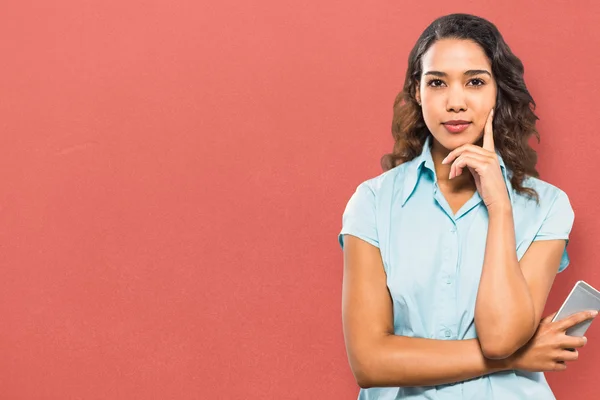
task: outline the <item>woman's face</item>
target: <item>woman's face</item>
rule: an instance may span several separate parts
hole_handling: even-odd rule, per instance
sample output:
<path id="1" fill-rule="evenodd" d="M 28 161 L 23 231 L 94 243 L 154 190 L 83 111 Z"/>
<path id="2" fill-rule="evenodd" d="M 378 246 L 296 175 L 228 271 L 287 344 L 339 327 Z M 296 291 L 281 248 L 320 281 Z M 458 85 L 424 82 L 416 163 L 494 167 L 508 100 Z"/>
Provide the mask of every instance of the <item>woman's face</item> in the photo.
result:
<path id="1" fill-rule="evenodd" d="M 491 65 L 482 48 L 474 42 L 466 40 L 450 39 L 443 39 L 434 43 L 423 56 L 422 61 L 423 72 L 415 98 L 422 103 L 422 111 L 426 125 L 436 140 L 447 150 L 452 150 L 464 144 L 475 143 L 482 137 L 485 123 L 490 111 L 495 105 L 497 90 L 496 82 L 492 74 Z M 469 123 L 465 126 L 452 128 L 448 122 L 453 120 L 463 120 Z"/>

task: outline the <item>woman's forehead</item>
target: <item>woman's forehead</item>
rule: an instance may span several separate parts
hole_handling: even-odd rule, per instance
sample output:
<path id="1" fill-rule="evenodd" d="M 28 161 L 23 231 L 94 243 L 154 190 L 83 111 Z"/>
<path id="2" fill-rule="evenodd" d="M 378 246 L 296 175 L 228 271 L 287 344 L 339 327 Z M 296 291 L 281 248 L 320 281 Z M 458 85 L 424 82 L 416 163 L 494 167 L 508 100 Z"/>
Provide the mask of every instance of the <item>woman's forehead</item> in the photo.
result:
<path id="1" fill-rule="evenodd" d="M 491 65 L 489 60 L 482 49 L 477 43 L 468 40 L 448 39 L 443 39 L 435 42 L 427 51 L 423 56 L 422 60 L 423 72 L 432 71 L 438 71 L 447 73 L 449 75 L 462 75 L 464 71 L 477 69 L 490 71 Z"/>

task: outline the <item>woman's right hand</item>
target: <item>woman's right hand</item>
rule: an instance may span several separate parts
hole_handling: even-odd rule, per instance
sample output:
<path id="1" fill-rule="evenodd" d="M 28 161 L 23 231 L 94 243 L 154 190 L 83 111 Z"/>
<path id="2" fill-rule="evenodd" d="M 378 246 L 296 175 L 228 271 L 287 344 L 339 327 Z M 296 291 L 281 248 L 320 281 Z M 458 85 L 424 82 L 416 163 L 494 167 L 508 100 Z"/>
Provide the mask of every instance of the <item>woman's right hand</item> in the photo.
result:
<path id="1" fill-rule="evenodd" d="M 588 311 L 584 311 L 572 315 L 560 321 L 550 322 L 556 313 L 551 314 L 542 320 L 535 334 L 529 342 L 510 357 L 509 362 L 510 368 L 534 372 L 557 371 L 564 371 L 567 367 L 565 362 L 574 361 L 578 359 L 578 353 L 577 348 L 583 347 L 588 340 L 584 337 L 576 337 L 566 335 L 565 331 L 571 327 L 596 316 L 592 312 Z"/>

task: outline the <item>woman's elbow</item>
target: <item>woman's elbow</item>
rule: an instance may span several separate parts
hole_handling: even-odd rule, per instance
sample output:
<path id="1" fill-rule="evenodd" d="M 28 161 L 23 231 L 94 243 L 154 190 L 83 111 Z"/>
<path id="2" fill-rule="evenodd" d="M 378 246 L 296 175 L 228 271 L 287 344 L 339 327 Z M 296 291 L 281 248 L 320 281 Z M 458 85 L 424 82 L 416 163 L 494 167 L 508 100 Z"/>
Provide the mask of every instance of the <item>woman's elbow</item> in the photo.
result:
<path id="1" fill-rule="evenodd" d="M 353 360 L 350 364 L 352 372 L 358 386 L 364 389 L 370 388 L 375 386 L 372 379 L 368 369 L 367 364 L 358 360 Z"/>
<path id="2" fill-rule="evenodd" d="M 359 387 L 363 389 L 368 389 L 376 386 L 370 382 L 371 381 L 365 379 L 361 380 L 358 379 L 356 380 Z"/>
<path id="3" fill-rule="evenodd" d="M 507 332 L 501 333 L 499 331 L 499 334 L 488 336 L 479 337 L 480 347 L 485 358 L 497 360 L 500 359 L 505 359 L 511 356 L 516 352 L 524 345 L 525 345 L 531 336 L 528 332 L 516 332 L 512 334 Z"/>
<path id="4" fill-rule="evenodd" d="M 485 358 L 493 360 L 505 359 L 509 357 L 516 352 L 519 348 L 508 343 L 489 341 L 490 342 L 480 340 L 480 344 L 482 352 Z"/>
<path id="5" fill-rule="evenodd" d="M 402 356 L 396 351 L 386 345 L 388 338 L 394 335 L 387 335 L 378 340 L 372 342 L 367 346 L 362 346 L 358 349 L 354 348 L 355 351 L 349 351 L 349 360 L 351 369 L 357 383 L 360 387 L 365 389 L 374 387 L 393 386 L 407 386 L 403 375 L 403 368 L 397 368 L 397 364 L 404 364 L 401 360 Z"/>
<path id="6" fill-rule="evenodd" d="M 355 372 L 354 376 L 358 386 L 363 389 L 367 389 L 371 388 L 376 387 L 386 386 L 382 381 L 377 379 L 374 375 L 364 374 L 356 374 Z M 401 386 L 399 383 L 397 385 Z"/>
<path id="7" fill-rule="evenodd" d="M 358 386 L 365 389 L 375 387 L 379 387 L 384 385 L 382 378 L 385 374 L 382 369 L 382 364 L 383 358 L 374 347 L 370 347 L 368 351 L 360 352 L 363 354 L 354 354 L 349 360 L 351 369 Z"/>
<path id="8" fill-rule="evenodd" d="M 530 327 L 529 322 L 522 322 L 522 323 L 509 329 L 509 328 L 502 329 L 499 325 L 487 330 L 481 329 L 478 333 L 478 338 L 483 355 L 489 359 L 504 359 L 509 357 L 516 352 L 532 338 L 538 326 L 532 323 Z"/>

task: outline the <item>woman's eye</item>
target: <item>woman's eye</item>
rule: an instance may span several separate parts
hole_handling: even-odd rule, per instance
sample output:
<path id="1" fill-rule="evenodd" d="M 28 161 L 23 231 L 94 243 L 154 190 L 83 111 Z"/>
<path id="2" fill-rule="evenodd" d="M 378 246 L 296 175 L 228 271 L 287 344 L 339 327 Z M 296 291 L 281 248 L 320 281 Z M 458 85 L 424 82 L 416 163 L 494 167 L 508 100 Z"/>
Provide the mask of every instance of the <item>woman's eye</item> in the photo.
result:
<path id="1" fill-rule="evenodd" d="M 442 80 L 438 79 L 433 79 L 429 81 L 428 82 L 428 86 L 436 88 L 441 86 L 445 83 Z M 476 78 L 475 79 L 471 79 L 469 82 L 470 85 L 473 86 L 477 87 L 485 85 L 485 83 L 482 79 Z"/>
<path id="2" fill-rule="evenodd" d="M 476 84 L 472 86 L 481 86 L 485 84 L 486 83 L 482 80 L 477 78 L 475 79 L 473 79 L 469 82 L 479 82 Z"/>
<path id="3" fill-rule="evenodd" d="M 433 79 L 428 82 L 429 87 L 430 86 L 435 87 L 439 87 L 441 83 L 442 84 L 444 83 L 441 80 L 437 79 Z"/>

